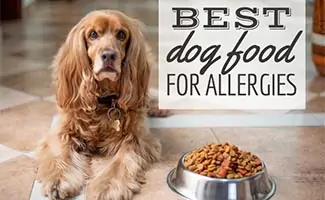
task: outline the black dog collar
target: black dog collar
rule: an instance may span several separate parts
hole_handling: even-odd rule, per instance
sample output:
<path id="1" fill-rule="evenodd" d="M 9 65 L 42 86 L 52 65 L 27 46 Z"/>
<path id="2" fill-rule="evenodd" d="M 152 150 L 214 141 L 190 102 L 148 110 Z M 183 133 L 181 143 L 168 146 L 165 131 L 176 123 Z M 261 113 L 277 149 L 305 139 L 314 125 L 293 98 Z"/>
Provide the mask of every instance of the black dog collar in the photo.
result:
<path id="1" fill-rule="evenodd" d="M 100 104 L 107 105 L 105 106 L 111 107 L 113 103 L 117 102 L 118 98 L 118 96 L 116 95 L 108 95 L 110 96 L 97 97 L 97 100 L 99 104 Z"/>

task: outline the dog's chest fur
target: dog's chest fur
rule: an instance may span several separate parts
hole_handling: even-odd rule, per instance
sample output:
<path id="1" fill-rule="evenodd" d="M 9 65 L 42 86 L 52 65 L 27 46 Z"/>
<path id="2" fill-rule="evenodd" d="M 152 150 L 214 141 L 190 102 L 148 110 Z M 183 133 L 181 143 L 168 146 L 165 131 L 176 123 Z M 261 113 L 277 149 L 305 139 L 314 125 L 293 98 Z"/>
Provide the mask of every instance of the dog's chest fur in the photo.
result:
<path id="1" fill-rule="evenodd" d="M 126 136 L 123 128 L 124 122 L 123 115 L 120 120 L 121 124 L 120 131 L 116 131 L 112 125 L 113 121 L 107 118 L 107 110 L 105 109 L 100 111 L 99 111 L 92 115 L 87 117 L 87 120 L 78 120 L 75 125 L 78 131 L 76 135 L 74 143 L 74 147 L 77 152 L 87 154 L 85 155 L 92 154 L 100 154 L 98 155 L 107 154 L 115 154 L 122 142 Z"/>

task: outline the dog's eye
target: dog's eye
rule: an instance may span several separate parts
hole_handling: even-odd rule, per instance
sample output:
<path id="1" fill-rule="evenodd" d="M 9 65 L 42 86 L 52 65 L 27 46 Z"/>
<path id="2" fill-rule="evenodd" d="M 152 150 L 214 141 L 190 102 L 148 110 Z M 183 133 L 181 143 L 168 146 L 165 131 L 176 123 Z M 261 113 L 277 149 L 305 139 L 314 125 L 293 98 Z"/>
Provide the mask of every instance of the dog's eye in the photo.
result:
<path id="1" fill-rule="evenodd" d="M 117 34 L 117 36 L 118 40 L 123 41 L 126 39 L 126 33 L 122 30 L 120 30 Z"/>
<path id="2" fill-rule="evenodd" d="M 93 31 L 92 30 L 89 34 L 89 37 L 92 39 L 97 39 L 98 37 L 98 36 L 97 32 Z"/>

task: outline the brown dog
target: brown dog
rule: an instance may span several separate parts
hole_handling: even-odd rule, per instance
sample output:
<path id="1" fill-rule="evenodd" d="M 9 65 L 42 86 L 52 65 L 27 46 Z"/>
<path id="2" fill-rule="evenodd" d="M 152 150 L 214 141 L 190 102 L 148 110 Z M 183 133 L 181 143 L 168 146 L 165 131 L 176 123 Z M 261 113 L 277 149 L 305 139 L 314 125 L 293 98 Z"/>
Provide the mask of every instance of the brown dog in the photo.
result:
<path id="1" fill-rule="evenodd" d="M 106 200 L 126 200 L 131 199 L 134 193 L 139 191 L 144 172 L 151 163 L 160 159 L 161 144 L 151 136 L 145 122 L 148 113 L 149 101 L 148 95 L 150 70 L 155 64 L 144 36 L 142 23 L 127 16 L 120 12 L 104 10 L 91 12 L 80 21 L 70 32 L 65 42 L 60 49 L 53 63 L 57 102 L 60 114 L 59 122 L 51 130 L 41 142 L 37 151 L 37 160 L 39 164 L 39 178 L 42 183 L 44 194 L 52 199 L 63 199 L 77 195 L 81 191 L 86 179 L 90 176 L 89 162 L 92 155 L 100 155 L 107 159 L 107 165 L 104 170 L 94 175 L 91 184 L 97 195 L 97 199 Z M 155 107 L 149 112 L 153 115 L 160 116 L 168 114 L 164 111 L 160 111 Z"/>

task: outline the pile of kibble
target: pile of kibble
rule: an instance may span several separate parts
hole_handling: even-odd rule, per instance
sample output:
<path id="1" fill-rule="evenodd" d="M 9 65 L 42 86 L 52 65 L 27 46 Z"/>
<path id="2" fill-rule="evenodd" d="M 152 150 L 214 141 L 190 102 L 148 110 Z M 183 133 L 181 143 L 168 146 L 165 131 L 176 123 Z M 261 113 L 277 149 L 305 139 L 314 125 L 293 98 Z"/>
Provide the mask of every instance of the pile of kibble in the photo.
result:
<path id="1" fill-rule="evenodd" d="M 262 170 L 262 163 L 260 159 L 255 155 L 250 152 L 245 151 L 238 149 L 237 145 L 232 145 L 227 143 L 223 144 L 219 144 L 211 143 L 188 154 L 185 158 L 184 164 L 189 170 L 202 175 L 210 177 L 218 178 L 237 179 L 251 176 Z"/>

